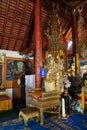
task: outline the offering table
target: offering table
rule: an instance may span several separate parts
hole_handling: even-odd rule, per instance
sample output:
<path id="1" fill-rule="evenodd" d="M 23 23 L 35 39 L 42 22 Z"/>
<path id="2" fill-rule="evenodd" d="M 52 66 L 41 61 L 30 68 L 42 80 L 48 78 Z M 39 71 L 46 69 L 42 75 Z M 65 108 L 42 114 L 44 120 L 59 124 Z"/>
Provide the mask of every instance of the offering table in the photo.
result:
<path id="1" fill-rule="evenodd" d="M 28 103 L 29 108 L 31 104 L 32 105 L 40 110 L 40 124 L 43 125 L 44 125 L 44 112 L 57 113 L 58 114 L 58 118 L 60 118 L 60 107 L 61 109 L 60 95 L 59 97 L 57 92 L 53 92 L 55 93 L 52 92 L 50 93 L 41 93 L 42 95 L 41 99 L 36 99 L 31 96 L 30 97 Z M 52 108 L 56 107 L 57 109 L 57 111 L 54 111 L 54 109 Z M 40 91 L 37 95 L 39 94 L 40 96 Z M 52 111 L 50 111 L 51 109 Z"/>

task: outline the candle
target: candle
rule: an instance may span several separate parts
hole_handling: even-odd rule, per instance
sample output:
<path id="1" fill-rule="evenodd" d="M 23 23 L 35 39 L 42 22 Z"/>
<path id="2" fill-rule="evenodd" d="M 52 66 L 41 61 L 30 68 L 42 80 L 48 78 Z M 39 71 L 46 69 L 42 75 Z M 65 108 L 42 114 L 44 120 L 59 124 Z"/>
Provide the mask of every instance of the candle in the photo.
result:
<path id="1" fill-rule="evenodd" d="M 84 111 L 85 105 L 85 98 L 84 87 L 82 89 L 82 108 Z"/>
<path id="2" fill-rule="evenodd" d="M 62 98 L 62 116 L 65 117 L 66 116 L 65 111 L 65 100 L 66 99 Z"/>

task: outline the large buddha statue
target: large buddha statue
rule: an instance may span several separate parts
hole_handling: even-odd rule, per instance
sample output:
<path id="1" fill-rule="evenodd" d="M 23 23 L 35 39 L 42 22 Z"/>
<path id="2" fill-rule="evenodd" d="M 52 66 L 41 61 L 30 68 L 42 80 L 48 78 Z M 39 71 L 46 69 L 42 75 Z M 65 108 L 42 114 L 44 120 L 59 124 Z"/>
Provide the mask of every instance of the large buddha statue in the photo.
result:
<path id="1" fill-rule="evenodd" d="M 58 64 L 57 59 L 56 59 L 50 54 L 49 54 L 45 65 L 44 65 L 47 70 L 47 74 L 44 80 L 44 86 L 47 91 L 56 90 L 61 94 L 63 91 L 64 90 L 63 79 L 61 68 L 62 67 Z"/>

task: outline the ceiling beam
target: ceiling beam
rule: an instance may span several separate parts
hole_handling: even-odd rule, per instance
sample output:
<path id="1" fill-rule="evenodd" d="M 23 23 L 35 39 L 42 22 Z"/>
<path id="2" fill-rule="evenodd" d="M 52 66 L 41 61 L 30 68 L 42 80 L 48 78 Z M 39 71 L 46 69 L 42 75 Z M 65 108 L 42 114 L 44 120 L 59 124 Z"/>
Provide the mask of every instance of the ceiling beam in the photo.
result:
<path id="1" fill-rule="evenodd" d="M 26 8 L 28 3 L 28 0 L 27 0 L 25 5 L 23 15 L 22 14 L 21 22 L 22 22 L 24 17 L 25 17 Z M 19 30 L 17 34 L 19 37 L 19 33 L 20 35 L 22 25 L 20 23 L 19 28 Z M 13 50 L 15 50 L 17 44 L 17 40 L 16 39 Z M 17 10 L 19 4 L 18 3 L 15 10 L 15 14 L 16 14 Z M 16 18 L 15 17 L 15 19 L 16 19 Z"/>
<path id="2" fill-rule="evenodd" d="M 23 47 L 26 42 L 27 36 L 28 38 L 28 32 L 29 34 L 31 24 L 34 16 L 34 5 L 33 8 L 31 12 L 31 18 L 30 16 L 29 26 L 28 24 L 27 29 L 25 33 L 24 39 L 21 45 L 20 49 L 21 51 Z"/>
<path id="3" fill-rule="evenodd" d="M 1 12 L 0 13 L 0 17 L 1 17 L 8 20 L 13 21 L 15 20 L 15 22 L 21 24 L 29 26 L 28 25 L 28 24 L 22 21 L 21 22 L 15 19 L 14 18 L 14 17 L 7 16 L 5 15 Z"/>
<path id="4" fill-rule="evenodd" d="M 5 37 L 6 37 L 19 40 L 23 40 L 23 37 L 19 37 L 9 33 L 10 34 L 4 33 L 0 33 L 0 36 Z"/>
<path id="5" fill-rule="evenodd" d="M 71 27 L 71 23 L 69 23 L 65 33 L 65 36 Z"/>
<path id="6" fill-rule="evenodd" d="M 26 48 L 26 49 L 19 52 L 20 54 L 21 55 L 26 54 L 35 49 L 35 45 L 31 45 L 30 47 Z M 33 44 L 35 43 L 30 43 Z"/>

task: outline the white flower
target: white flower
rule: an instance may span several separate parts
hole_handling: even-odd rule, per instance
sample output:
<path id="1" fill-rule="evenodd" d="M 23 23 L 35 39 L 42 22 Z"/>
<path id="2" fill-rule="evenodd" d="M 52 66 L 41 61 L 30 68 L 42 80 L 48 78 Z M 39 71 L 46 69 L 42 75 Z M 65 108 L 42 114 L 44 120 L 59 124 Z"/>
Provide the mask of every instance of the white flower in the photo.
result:
<path id="1" fill-rule="evenodd" d="M 71 82 L 69 80 L 67 75 L 64 75 L 64 79 L 63 80 L 65 88 L 69 88 L 71 86 Z"/>

